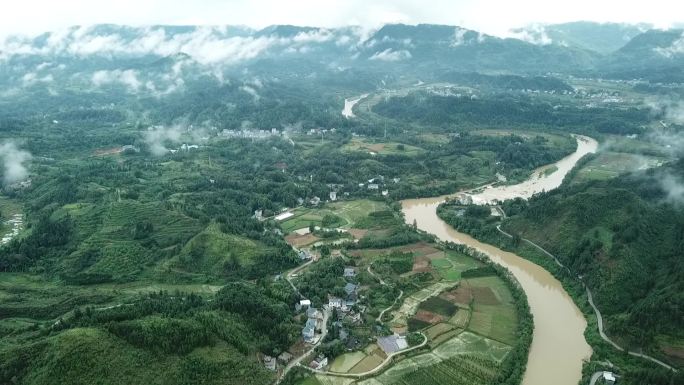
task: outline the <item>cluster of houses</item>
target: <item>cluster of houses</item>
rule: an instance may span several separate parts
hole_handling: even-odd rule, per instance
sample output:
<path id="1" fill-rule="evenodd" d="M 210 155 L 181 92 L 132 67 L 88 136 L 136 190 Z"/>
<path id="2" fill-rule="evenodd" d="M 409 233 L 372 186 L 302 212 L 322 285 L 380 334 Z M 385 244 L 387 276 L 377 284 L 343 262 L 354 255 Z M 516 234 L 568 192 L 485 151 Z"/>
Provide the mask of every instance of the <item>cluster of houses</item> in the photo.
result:
<path id="1" fill-rule="evenodd" d="M 318 128 L 312 128 L 305 134 L 310 136 L 313 135 L 324 134 L 330 132 L 330 133 L 334 133 L 336 132 L 336 128 L 325 129 L 320 127 Z"/>
<path id="2" fill-rule="evenodd" d="M 267 355 L 263 356 L 263 363 L 265 368 L 272 371 L 275 371 L 278 363 L 282 365 L 287 365 L 293 358 L 292 354 L 288 352 L 282 352 L 277 358 Z"/>
<path id="3" fill-rule="evenodd" d="M 380 191 L 382 196 L 389 196 L 389 190 L 385 181 L 385 177 L 381 175 L 370 179 L 365 182 L 359 183 L 358 186 L 360 189 L 365 188 L 370 191 Z M 400 182 L 400 178 L 393 178 L 392 181 L 395 185 Z"/>
<path id="4" fill-rule="evenodd" d="M 358 291 L 360 287 L 356 284 L 351 282 L 347 282 L 344 288 L 345 295 L 344 298 L 330 295 L 328 298 L 327 309 L 331 311 L 336 310 L 338 319 L 333 322 L 340 322 L 345 319 L 354 324 L 360 324 L 362 321 L 362 309 L 354 310 L 353 308 L 357 303 L 359 299 Z M 298 311 L 306 310 L 306 316 L 307 320 L 302 330 L 302 336 L 304 341 L 308 343 L 315 344 L 319 336 L 317 333 L 322 327 L 323 315 L 321 311 L 312 306 L 311 300 L 306 299 L 302 299 L 294 307 Z M 345 267 L 343 277 L 349 280 L 353 280 L 356 276 L 356 269 L 353 267 Z"/>
<path id="5" fill-rule="evenodd" d="M 306 309 L 307 320 L 303 329 L 302 330 L 302 336 L 305 342 L 312 344 L 317 343 L 320 336 L 316 333 L 321 330 L 323 326 L 323 313 L 319 310 L 312 306 L 311 301 L 307 299 L 299 301 L 299 309 Z"/>
<path id="6" fill-rule="evenodd" d="M 309 367 L 316 370 L 320 370 L 324 368 L 324 367 L 328 365 L 328 358 L 323 355 L 324 354 L 319 354 L 316 358 L 309 363 Z"/>
<path id="7" fill-rule="evenodd" d="M 17 236 L 22 229 L 24 225 L 23 218 L 23 214 L 15 214 L 5 224 L 11 227 L 10 231 L 5 234 L 0 240 L 0 245 L 4 245 L 10 242 L 13 238 Z"/>
<path id="8" fill-rule="evenodd" d="M 261 139 L 265 139 L 274 136 L 280 136 L 281 132 L 276 128 L 271 128 L 270 130 L 262 129 L 253 129 L 231 130 L 226 129 L 222 130 L 220 135 L 227 138 L 240 138 Z"/>

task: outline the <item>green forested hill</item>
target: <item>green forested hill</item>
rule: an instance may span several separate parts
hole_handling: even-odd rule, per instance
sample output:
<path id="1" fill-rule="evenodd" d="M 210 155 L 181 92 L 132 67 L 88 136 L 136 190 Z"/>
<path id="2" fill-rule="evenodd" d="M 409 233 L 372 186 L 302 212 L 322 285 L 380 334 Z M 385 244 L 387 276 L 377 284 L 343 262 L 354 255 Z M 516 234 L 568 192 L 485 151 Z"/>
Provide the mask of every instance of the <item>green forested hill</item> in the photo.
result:
<path id="1" fill-rule="evenodd" d="M 582 275 L 595 294 L 597 304 L 607 318 L 608 333 L 629 344 L 654 347 L 675 361 L 682 362 L 684 334 L 684 205 L 680 189 L 684 174 L 684 160 L 644 173 L 631 174 L 615 179 L 567 186 L 531 199 L 527 207 L 520 212 L 511 205 L 512 216 L 503 227 L 533 241 L 555 254 L 575 272 Z"/>

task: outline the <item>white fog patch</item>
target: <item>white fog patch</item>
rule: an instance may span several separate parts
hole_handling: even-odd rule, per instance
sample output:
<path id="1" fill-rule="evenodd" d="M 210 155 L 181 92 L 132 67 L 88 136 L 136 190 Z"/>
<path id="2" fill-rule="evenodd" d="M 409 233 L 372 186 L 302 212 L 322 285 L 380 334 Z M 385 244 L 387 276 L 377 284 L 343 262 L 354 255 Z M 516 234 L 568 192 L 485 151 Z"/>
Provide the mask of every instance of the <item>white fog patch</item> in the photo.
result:
<path id="1" fill-rule="evenodd" d="M 406 60 L 411 58 L 412 56 L 410 52 L 406 50 L 393 50 L 389 48 L 383 51 L 374 53 L 368 60 L 388 61 L 390 62 Z"/>
<path id="2" fill-rule="evenodd" d="M 27 163 L 31 160 L 32 156 L 28 151 L 22 150 L 13 142 L 0 143 L 0 161 L 3 170 L 2 179 L 3 183 L 10 184 L 24 180 L 28 177 Z"/>
<path id="3" fill-rule="evenodd" d="M 199 27 L 190 32 L 170 35 L 160 28 L 141 28 L 137 30 L 139 37 L 129 40 L 116 33 L 106 34 L 96 34 L 91 27 L 78 27 L 50 33 L 44 45 L 34 45 L 33 40 L 25 36 L 11 36 L 0 41 L 0 59 L 6 59 L 15 55 L 51 55 L 70 54 L 82 56 L 93 55 L 141 55 L 154 54 L 160 56 L 168 56 L 180 53 L 187 54 L 203 65 L 218 64 L 230 64 L 253 58 L 274 46 L 286 47 L 292 45 L 300 46 L 309 43 L 320 43 L 335 39 L 333 33 L 325 29 L 299 33 L 290 39 L 272 36 L 249 37 L 237 36 L 226 36 L 222 28 L 212 27 Z"/>
<path id="4" fill-rule="evenodd" d="M 317 29 L 319 30 L 305 32 L 301 32 L 294 36 L 293 41 L 295 43 L 321 43 L 330 41 L 334 39 L 334 36 L 332 32 L 326 29 Z"/>
<path id="5" fill-rule="evenodd" d="M 346 35 L 341 35 L 335 42 L 335 44 L 338 46 L 346 46 L 350 44 L 352 39 L 351 38 L 350 36 Z"/>
<path id="6" fill-rule="evenodd" d="M 42 70 L 47 68 L 51 66 L 53 64 L 50 62 L 43 62 L 35 67 L 38 72 L 42 71 Z"/>
<path id="7" fill-rule="evenodd" d="M 461 29 L 463 28 L 456 27 L 453 39 L 450 45 L 453 47 L 456 47 L 462 45 L 466 43 L 465 39 L 465 35 L 468 31 L 465 29 Z"/>
<path id="8" fill-rule="evenodd" d="M 253 87 L 246 85 L 242 85 L 244 86 L 239 87 L 240 90 L 252 96 L 254 102 L 258 102 L 260 100 L 260 96 L 258 92 Z"/>
<path id="9" fill-rule="evenodd" d="M 684 182 L 682 179 L 675 176 L 671 174 L 667 174 L 659 180 L 662 189 L 666 192 L 667 196 L 667 200 L 673 203 L 678 204 L 684 204 Z"/>
<path id="10" fill-rule="evenodd" d="M 155 156 L 161 156 L 165 154 L 169 151 L 166 146 L 167 143 L 179 143 L 182 130 L 178 125 L 169 127 L 159 126 L 149 127 L 144 137 L 145 141 L 149 148 L 149 151 Z"/>
<path id="11" fill-rule="evenodd" d="M 21 79 L 23 87 L 28 87 L 38 83 L 52 83 L 54 80 L 53 76 L 50 74 L 41 77 L 36 72 L 30 72 L 23 75 Z"/>
<path id="12" fill-rule="evenodd" d="M 649 97 L 644 100 L 644 102 L 654 113 L 663 115 L 666 120 L 680 125 L 684 124 L 684 102 L 676 98 L 660 97 L 662 98 Z"/>
<path id="13" fill-rule="evenodd" d="M 106 85 L 119 84 L 125 86 L 132 92 L 137 92 L 140 88 L 142 84 L 138 77 L 137 71 L 133 70 L 118 70 L 111 70 L 113 71 L 103 70 L 97 71 L 92 75 L 91 80 L 95 87 L 100 87 Z"/>
<path id="14" fill-rule="evenodd" d="M 654 51 L 666 57 L 670 58 L 680 54 L 684 54 L 684 31 L 679 39 L 675 40 L 670 46 L 664 48 L 660 47 L 654 48 Z"/>
<path id="15" fill-rule="evenodd" d="M 547 34 L 545 26 L 540 24 L 531 24 L 524 28 L 516 29 L 510 31 L 509 33 L 510 37 L 518 39 L 532 44 L 539 45 L 548 45 L 553 43 L 553 40 Z"/>

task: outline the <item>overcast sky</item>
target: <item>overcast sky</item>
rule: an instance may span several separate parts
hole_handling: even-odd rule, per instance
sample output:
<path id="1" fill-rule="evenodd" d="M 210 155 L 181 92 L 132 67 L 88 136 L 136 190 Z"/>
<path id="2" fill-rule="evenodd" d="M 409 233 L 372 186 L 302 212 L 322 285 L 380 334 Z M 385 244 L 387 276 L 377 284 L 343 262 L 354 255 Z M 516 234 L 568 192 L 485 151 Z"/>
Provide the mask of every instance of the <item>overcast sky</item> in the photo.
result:
<path id="1" fill-rule="evenodd" d="M 662 28 L 684 21 L 684 1 L 677 0 L 441 0 L 195 0 L 20 0 L 3 2 L 0 17 L 0 35 L 15 34 L 35 34 L 74 25 L 89 25 L 99 23 L 111 23 L 135 25 L 166 24 L 186 24 L 209 25 L 234 24 L 262 27 L 274 24 L 289 24 L 332 27 L 351 24 L 372 27 L 391 22 L 416 23 L 436 23 L 457 25 L 497 35 L 504 35 L 510 29 L 532 23 L 554 23 L 581 20 L 608 22 L 651 23 Z"/>

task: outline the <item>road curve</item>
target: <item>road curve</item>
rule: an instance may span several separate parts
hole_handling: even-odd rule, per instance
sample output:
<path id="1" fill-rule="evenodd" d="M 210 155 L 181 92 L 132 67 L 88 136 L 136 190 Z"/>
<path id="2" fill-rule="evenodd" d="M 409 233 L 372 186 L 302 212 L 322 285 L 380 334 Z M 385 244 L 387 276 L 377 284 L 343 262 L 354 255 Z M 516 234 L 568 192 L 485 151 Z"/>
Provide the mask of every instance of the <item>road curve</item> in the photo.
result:
<path id="1" fill-rule="evenodd" d="M 421 348 L 427 344 L 428 340 L 427 336 L 421 332 L 418 333 L 425 339 L 419 344 L 406 349 L 389 354 L 387 358 L 378 366 L 368 371 L 361 373 L 343 373 L 319 370 L 303 366 L 302 367 L 314 373 L 338 377 L 355 378 L 360 378 L 374 374 L 382 369 L 389 363 L 393 357 Z"/>
<path id="2" fill-rule="evenodd" d="M 314 352 L 315 348 L 324 340 L 327 335 L 328 330 L 327 327 L 328 319 L 331 312 L 326 306 L 324 306 L 323 315 L 324 313 L 323 324 L 321 331 L 321 335 L 319 339 L 311 348 L 295 359 L 294 359 L 285 367 L 275 383 L 276 385 L 281 382 L 292 368 L 300 364 L 300 362 Z M 286 274 L 286 279 L 296 293 L 303 299 L 302 295 L 291 280 L 292 275 L 300 271 L 315 261 L 312 259 L 306 263 L 297 267 Z"/>
<path id="3" fill-rule="evenodd" d="M 604 322 L 600 311 L 593 301 L 593 295 L 581 276 L 575 276 L 583 285 L 587 293 L 588 301 L 594 312 L 597 318 L 598 332 L 602 339 L 611 345 L 616 349 L 620 351 L 625 351 L 625 349 L 609 338 L 604 331 Z M 626 351 L 629 355 L 651 361 L 669 370 L 677 372 L 677 369 L 655 358 L 645 354 L 631 351 Z M 536 248 L 554 260 L 558 266 L 565 269 L 572 274 L 571 270 L 560 262 L 557 257 L 535 243 L 525 238 L 520 239 Z M 514 237 L 500 228 L 500 225 L 497 225 L 497 230 L 504 235 L 510 238 Z M 604 372 L 597 372 L 600 374 Z"/>
<path id="4" fill-rule="evenodd" d="M 403 294 L 403 290 L 400 289 L 400 292 L 398 296 L 394 301 L 392 305 L 382 310 L 378 317 L 376 318 L 376 322 L 381 322 L 384 313 L 392 309 L 401 298 L 402 298 Z M 368 266 L 367 270 L 369 274 L 378 279 L 379 283 L 384 286 L 388 286 L 387 285 L 382 278 L 373 273 L 370 266 Z"/>

